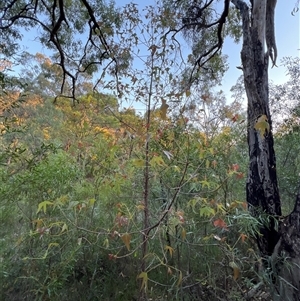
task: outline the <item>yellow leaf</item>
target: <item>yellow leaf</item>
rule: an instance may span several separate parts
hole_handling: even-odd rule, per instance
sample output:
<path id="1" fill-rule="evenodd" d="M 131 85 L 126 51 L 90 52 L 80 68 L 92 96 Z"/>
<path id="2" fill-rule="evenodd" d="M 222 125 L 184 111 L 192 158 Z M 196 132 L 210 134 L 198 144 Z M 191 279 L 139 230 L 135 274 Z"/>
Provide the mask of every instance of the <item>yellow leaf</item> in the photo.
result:
<path id="1" fill-rule="evenodd" d="M 141 291 L 144 287 L 145 290 L 147 290 L 148 284 L 148 277 L 147 272 L 141 272 L 138 276 L 137 278 L 140 279 L 142 279 L 141 289 L 140 289 Z"/>
<path id="2" fill-rule="evenodd" d="M 136 208 L 140 211 L 144 210 L 145 208 L 145 206 L 141 204 L 137 205 Z"/>
<path id="3" fill-rule="evenodd" d="M 240 272 L 239 268 L 235 268 L 233 269 L 234 271 L 234 280 L 237 280 L 239 277 Z"/>
<path id="4" fill-rule="evenodd" d="M 221 204 L 217 204 L 217 211 L 226 212 L 226 211 L 225 207 Z"/>
<path id="5" fill-rule="evenodd" d="M 67 224 L 64 223 L 62 229 L 61 228 L 61 233 L 63 233 L 63 232 L 68 230 L 68 228 Z"/>
<path id="6" fill-rule="evenodd" d="M 122 235 L 121 238 L 126 247 L 129 252 L 130 250 L 130 245 L 131 239 L 131 235 L 127 233 L 126 233 Z"/>
<path id="7" fill-rule="evenodd" d="M 162 104 L 160 108 L 160 112 L 161 118 L 165 120 L 167 117 L 167 110 L 169 107 L 170 106 L 166 104 L 166 100 L 164 99 L 162 99 Z"/>
<path id="8" fill-rule="evenodd" d="M 240 270 L 236 263 L 232 261 L 232 262 L 229 263 L 229 265 L 233 270 L 233 276 L 234 280 L 237 280 L 238 279 L 240 274 Z"/>
<path id="9" fill-rule="evenodd" d="M 186 93 L 186 97 L 189 97 L 191 95 L 191 91 L 190 90 L 186 90 L 185 93 Z"/>
<path id="10" fill-rule="evenodd" d="M 103 246 L 107 248 L 109 247 L 109 240 L 106 238 L 103 243 Z"/>
<path id="11" fill-rule="evenodd" d="M 179 273 L 179 278 L 177 284 L 178 287 L 182 282 L 182 273 L 183 272 L 179 271 L 180 275 Z"/>
<path id="12" fill-rule="evenodd" d="M 145 161 L 142 159 L 134 159 L 132 162 L 133 165 L 137 167 L 144 167 L 145 165 Z"/>
<path id="13" fill-rule="evenodd" d="M 43 224 L 43 219 L 39 219 L 39 218 L 36 220 L 34 220 L 31 222 L 36 224 L 36 229 L 41 228 Z"/>
<path id="14" fill-rule="evenodd" d="M 173 255 L 174 249 L 170 246 L 165 246 L 165 250 L 170 253 L 171 258 Z"/>
<path id="15" fill-rule="evenodd" d="M 210 188 L 210 183 L 206 180 L 204 180 L 202 181 L 199 182 L 202 184 L 203 187 L 207 186 L 205 187 Z"/>
<path id="16" fill-rule="evenodd" d="M 96 201 L 94 198 L 89 200 L 89 204 L 90 206 L 94 206 L 94 205 Z"/>
<path id="17" fill-rule="evenodd" d="M 183 227 L 181 234 L 182 239 L 185 240 L 186 238 L 186 231 Z"/>
<path id="18" fill-rule="evenodd" d="M 181 171 L 180 167 L 179 167 L 175 165 L 173 166 L 174 170 L 174 171 L 179 172 Z"/>
<path id="19" fill-rule="evenodd" d="M 49 134 L 49 127 L 47 127 L 43 129 L 43 135 L 45 140 L 49 140 L 51 138 Z"/>
<path id="20" fill-rule="evenodd" d="M 43 212 L 46 213 L 46 209 L 47 205 L 50 206 L 48 205 L 53 205 L 53 202 L 48 201 L 44 201 L 38 204 L 38 208 L 37 212 L 38 214 L 41 210 L 45 211 Z"/>
<path id="21" fill-rule="evenodd" d="M 257 120 L 254 126 L 254 127 L 260 134 L 262 138 L 267 130 L 267 134 L 270 130 L 270 126 L 268 122 L 268 119 L 266 115 L 261 115 Z"/>
<path id="22" fill-rule="evenodd" d="M 50 249 L 52 247 L 59 246 L 59 244 L 57 243 L 51 243 L 48 245 L 48 249 Z"/>
<path id="23" fill-rule="evenodd" d="M 243 243 L 244 243 L 247 237 L 247 235 L 243 233 L 241 233 L 240 236 L 241 239 Z"/>
<path id="24" fill-rule="evenodd" d="M 210 161 L 208 160 L 206 160 L 206 169 L 208 169 L 210 165 Z"/>

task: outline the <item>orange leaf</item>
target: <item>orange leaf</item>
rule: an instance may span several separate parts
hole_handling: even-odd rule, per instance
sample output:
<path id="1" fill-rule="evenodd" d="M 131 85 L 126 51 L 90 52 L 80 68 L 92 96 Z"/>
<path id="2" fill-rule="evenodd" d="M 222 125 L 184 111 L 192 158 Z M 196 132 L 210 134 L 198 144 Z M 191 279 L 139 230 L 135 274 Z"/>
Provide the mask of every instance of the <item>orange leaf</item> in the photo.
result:
<path id="1" fill-rule="evenodd" d="M 234 122 L 236 122 L 238 120 L 239 116 L 240 115 L 236 114 L 230 119 Z"/>
<path id="2" fill-rule="evenodd" d="M 108 254 L 109 260 L 113 260 L 117 258 L 117 256 L 113 254 Z"/>
<path id="3" fill-rule="evenodd" d="M 183 215 L 185 214 L 181 211 L 177 211 L 176 213 L 179 219 L 180 223 L 184 223 L 185 221 Z"/>
<path id="4" fill-rule="evenodd" d="M 127 217 L 121 214 L 123 213 L 119 212 L 116 217 L 115 219 L 115 223 L 119 226 L 117 227 L 122 227 L 128 225 L 129 222 Z"/>
<path id="5" fill-rule="evenodd" d="M 228 230 L 228 227 L 225 221 L 220 218 L 219 218 L 215 220 L 214 219 L 213 225 L 216 227 L 223 229 Z"/>
<path id="6" fill-rule="evenodd" d="M 236 263 L 234 262 L 230 262 L 229 265 L 233 270 L 233 276 L 234 280 L 237 280 L 238 279 L 240 274 L 240 270 Z"/>
<path id="7" fill-rule="evenodd" d="M 245 243 L 245 239 L 247 238 L 247 235 L 242 233 L 241 232 L 240 237 L 243 243 L 244 241 Z"/>
<path id="8" fill-rule="evenodd" d="M 247 210 L 248 207 L 247 202 L 243 202 L 242 205 L 243 209 Z"/>
<path id="9" fill-rule="evenodd" d="M 239 179 L 243 179 L 244 177 L 244 173 L 240 172 L 236 174 L 236 178 Z"/>
<path id="10" fill-rule="evenodd" d="M 232 170 L 234 171 L 238 171 L 239 167 L 239 165 L 237 164 L 232 164 Z"/>
<path id="11" fill-rule="evenodd" d="M 217 161 L 215 160 L 213 160 L 212 163 L 213 168 L 216 168 L 217 164 Z"/>

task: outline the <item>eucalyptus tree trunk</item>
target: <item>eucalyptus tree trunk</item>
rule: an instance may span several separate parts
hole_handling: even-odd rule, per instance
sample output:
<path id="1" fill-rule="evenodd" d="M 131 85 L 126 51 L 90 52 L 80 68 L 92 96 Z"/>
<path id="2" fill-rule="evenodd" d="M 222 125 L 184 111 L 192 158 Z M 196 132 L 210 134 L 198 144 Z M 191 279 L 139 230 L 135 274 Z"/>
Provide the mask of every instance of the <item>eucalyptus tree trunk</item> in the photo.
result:
<path id="1" fill-rule="evenodd" d="M 269 59 L 275 66 L 277 53 L 274 31 L 274 15 L 276 0 L 253 0 L 251 9 L 243 0 L 232 0 L 232 2 L 242 15 L 243 43 L 241 54 L 245 88 L 248 100 L 248 106 L 247 110 L 248 120 L 249 169 L 247 181 L 247 200 L 250 212 L 255 216 L 259 216 L 263 223 L 257 238 L 258 245 L 263 259 L 265 271 L 274 301 L 293 301 L 300 300 L 300 188 L 298 194 L 293 212 L 287 217 L 281 217 L 281 205 L 277 179 L 275 154 L 273 144 L 272 124 L 269 106 L 268 75 Z"/>

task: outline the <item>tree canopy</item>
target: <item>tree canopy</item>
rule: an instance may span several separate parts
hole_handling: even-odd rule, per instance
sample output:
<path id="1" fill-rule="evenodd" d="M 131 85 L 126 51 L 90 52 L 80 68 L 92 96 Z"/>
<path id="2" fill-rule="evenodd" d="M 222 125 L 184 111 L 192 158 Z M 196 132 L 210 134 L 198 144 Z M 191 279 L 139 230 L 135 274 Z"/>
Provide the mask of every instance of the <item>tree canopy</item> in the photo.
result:
<path id="1" fill-rule="evenodd" d="M 119 7 L 115 3 L 98 0 L 92 1 L 10 0 L 0 4 L 1 55 L 0 76 L 0 159 L 1 261 L 2 295 L 5 300 L 157 300 L 299 300 L 300 193 L 298 187 L 300 167 L 299 146 L 299 58 L 286 58 L 282 61 L 287 71 L 287 82 L 278 86 L 269 81 L 268 70 L 277 64 L 276 34 L 274 29 L 276 5 L 275 0 L 231 0 L 159 1 L 141 8 L 132 2 Z M 222 52 L 223 41 L 229 37 L 242 42 L 240 70 L 243 74 L 232 89 L 233 101 L 221 90 L 222 78 L 228 67 L 227 59 Z M 50 54 L 30 53 L 22 48 L 22 37 L 31 30 Z M 20 76 L 13 72 L 18 69 Z"/>

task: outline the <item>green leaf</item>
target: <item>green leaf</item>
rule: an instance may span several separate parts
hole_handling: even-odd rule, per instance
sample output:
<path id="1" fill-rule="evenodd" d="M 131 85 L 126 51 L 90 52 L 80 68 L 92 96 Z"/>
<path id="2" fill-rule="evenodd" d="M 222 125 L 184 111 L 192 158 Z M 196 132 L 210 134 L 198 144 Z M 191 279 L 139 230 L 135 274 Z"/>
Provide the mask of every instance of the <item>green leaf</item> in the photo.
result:
<path id="1" fill-rule="evenodd" d="M 205 207 L 200 208 L 200 216 L 207 217 L 214 216 L 215 214 L 215 210 L 212 208 L 208 206 L 203 206 Z"/>
<path id="2" fill-rule="evenodd" d="M 48 201 L 44 201 L 38 204 L 38 208 L 37 213 L 38 213 L 42 210 L 43 210 L 45 214 L 46 212 L 47 206 L 49 206 L 53 205 L 53 202 Z"/>
<path id="3" fill-rule="evenodd" d="M 145 161 L 142 159 L 134 159 L 132 162 L 133 165 L 137 167 L 144 167 L 145 165 Z"/>
<path id="4" fill-rule="evenodd" d="M 200 149 L 199 154 L 199 158 L 202 159 L 204 158 L 206 154 L 206 150 L 202 149 Z"/>
<path id="5" fill-rule="evenodd" d="M 208 181 L 204 180 L 202 181 L 200 181 L 200 182 L 204 188 L 206 186 L 208 189 L 210 187 L 210 183 Z"/>
<path id="6" fill-rule="evenodd" d="M 71 201 L 69 204 L 68 208 L 70 209 L 75 207 L 79 205 L 80 204 L 79 201 Z"/>
<path id="7" fill-rule="evenodd" d="M 166 165 L 164 161 L 161 156 L 154 156 L 150 161 L 150 165 L 153 166 L 153 167 L 158 165 L 159 166 L 164 166 Z"/>

